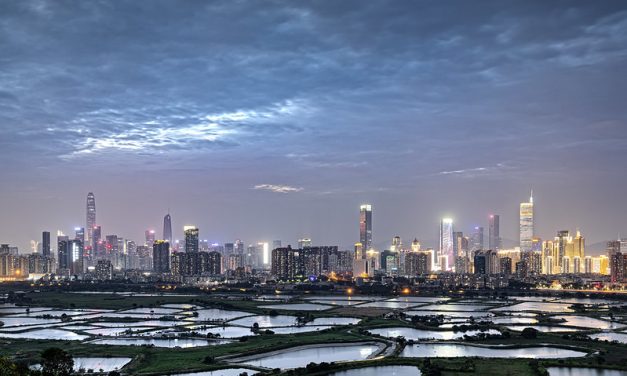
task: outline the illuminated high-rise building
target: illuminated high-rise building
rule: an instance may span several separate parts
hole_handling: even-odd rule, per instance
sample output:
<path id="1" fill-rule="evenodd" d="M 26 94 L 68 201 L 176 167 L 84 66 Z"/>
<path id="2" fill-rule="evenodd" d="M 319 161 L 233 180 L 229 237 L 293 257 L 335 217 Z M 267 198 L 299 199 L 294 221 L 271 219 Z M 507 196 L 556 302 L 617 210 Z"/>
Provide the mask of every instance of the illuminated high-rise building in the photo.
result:
<path id="1" fill-rule="evenodd" d="M 86 207 L 86 223 L 87 235 L 86 244 L 93 245 L 93 238 L 92 236 L 94 227 L 96 226 L 96 208 L 95 197 L 93 193 L 89 192 L 87 196 Z"/>
<path id="2" fill-rule="evenodd" d="M 570 264 L 566 265 L 564 261 L 570 262 L 570 258 L 567 252 L 567 247 L 568 243 L 572 240 L 570 234 L 569 230 L 560 230 L 554 240 L 553 244 L 554 250 L 554 255 L 558 259 L 554 259 L 557 269 L 557 273 L 567 273 L 571 271 Z"/>
<path id="3" fill-rule="evenodd" d="M 104 249 L 104 245 L 102 242 L 102 235 L 101 226 L 94 225 L 91 230 L 91 249 L 90 256 L 95 259 L 99 259 L 103 257 Z"/>
<path id="4" fill-rule="evenodd" d="M 170 256 L 169 243 L 165 240 L 156 240 L 153 244 L 153 271 L 156 273 L 170 273 Z"/>
<path id="5" fill-rule="evenodd" d="M 50 257 L 51 252 L 50 243 L 50 232 L 48 231 L 43 231 L 42 234 L 42 255 L 46 257 Z"/>
<path id="6" fill-rule="evenodd" d="M 163 240 L 167 241 L 169 243 L 167 244 L 172 244 L 172 230 L 171 217 L 169 213 L 164 216 L 163 229 Z"/>
<path id="7" fill-rule="evenodd" d="M 488 249 L 495 251 L 497 251 L 501 248 L 500 225 L 500 219 L 499 215 L 493 215 L 495 214 L 489 216 L 489 239 Z"/>
<path id="8" fill-rule="evenodd" d="M 519 231 L 520 249 L 523 254 L 530 252 L 532 248 L 532 240 L 534 236 L 534 215 L 533 196 L 533 192 L 530 197 L 529 202 L 520 203 L 519 222 Z"/>
<path id="9" fill-rule="evenodd" d="M 302 249 L 303 248 L 312 246 L 312 242 L 311 238 L 300 238 L 302 239 L 298 239 L 298 248 Z"/>
<path id="10" fill-rule="evenodd" d="M 484 228 L 476 225 L 470 239 L 470 243 L 471 251 L 483 250 L 484 246 Z"/>
<path id="11" fill-rule="evenodd" d="M 151 229 L 147 229 L 146 231 L 145 229 L 145 245 L 151 248 L 156 239 L 156 235 L 155 231 Z"/>
<path id="12" fill-rule="evenodd" d="M 76 227 L 74 228 L 75 234 L 75 239 L 80 241 L 83 243 L 85 243 L 85 229 L 81 227 Z"/>
<path id="13" fill-rule="evenodd" d="M 199 252 L 199 231 L 197 227 L 192 225 L 184 225 L 185 245 L 185 253 L 195 252 Z"/>
<path id="14" fill-rule="evenodd" d="M 418 252 L 421 250 L 421 246 L 420 243 L 416 237 L 412 242 L 411 247 L 411 251 L 414 252 Z"/>
<path id="15" fill-rule="evenodd" d="M 401 251 L 402 247 L 402 241 L 400 237 L 401 236 L 395 236 L 392 241 L 392 244 L 390 250 L 394 252 L 398 252 Z"/>
<path id="16" fill-rule="evenodd" d="M 361 243 L 364 250 L 370 250 L 372 247 L 372 206 L 369 204 L 364 204 L 360 206 L 360 237 L 359 242 Z"/>
<path id="17" fill-rule="evenodd" d="M 450 218 L 442 218 L 440 226 L 439 249 L 437 262 L 441 271 L 449 271 L 453 269 L 454 263 L 454 251 L 453 228 L 453 220 Z"/>

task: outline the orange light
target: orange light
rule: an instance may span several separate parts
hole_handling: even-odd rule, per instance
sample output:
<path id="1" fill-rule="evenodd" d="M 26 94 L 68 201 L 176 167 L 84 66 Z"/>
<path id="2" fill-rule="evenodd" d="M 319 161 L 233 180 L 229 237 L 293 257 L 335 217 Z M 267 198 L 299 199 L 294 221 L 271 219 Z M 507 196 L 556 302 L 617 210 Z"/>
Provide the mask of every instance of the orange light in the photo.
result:
<path id="1" fill-rule="evenodd" d="M 408 288 L 404 288 L 402 292 L 404 293 L 402 294 L 408 294 L 412 291 Z"/>
<path id="2" fill-rule="evenodd" d="M 351 295 L 353 293 L 353 289 L 351 288 L 349 288 L 346 290 L 347 294 Z"/>

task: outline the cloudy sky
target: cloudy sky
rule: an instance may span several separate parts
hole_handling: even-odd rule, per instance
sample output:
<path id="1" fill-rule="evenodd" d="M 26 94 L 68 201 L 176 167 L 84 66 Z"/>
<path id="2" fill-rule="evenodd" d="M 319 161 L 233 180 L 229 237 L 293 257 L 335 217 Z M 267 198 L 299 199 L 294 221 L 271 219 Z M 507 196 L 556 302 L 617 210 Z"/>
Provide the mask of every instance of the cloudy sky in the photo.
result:
<path id="1" fill-rule="evenodd" d="M 500 213 L 503 238 L 517 240 L 518 203 L 527 199 L 533 187 L 539 237 L 552 237 L 557 230 L 580 228 L 590 244 L 627 234 L 627 4 L 623 1 L 183 1 L 45 1 L 9 0 L 0 3 L 0 242 L 27 248 L 30 239 L 39 239 L 41 230 L 66 231 L 85 223 L 85 198 L 89 190 L 96 194 L 98 218 L 104 232 L 141 241 L 144 228 L 158 228 L 169 207 L 177 238 L 187 223 L 199 225 L 202 238 L 222 242 L 240 238 L 247 242 L 277 239 L 293 244 L 298 237 L 309 236 L 318 244 L 337 244 L 348 247 L 358 239 L 358 205 L 365 202 L 373 203 L 374 243 L 384 247 L 397 234 L 408 240 L 416 236 L 427 246 L 435 246 L 439 218 L 453 216 L 458 230 L 468 232 L 473 225 L 486 225 L 488 213 Z"/>

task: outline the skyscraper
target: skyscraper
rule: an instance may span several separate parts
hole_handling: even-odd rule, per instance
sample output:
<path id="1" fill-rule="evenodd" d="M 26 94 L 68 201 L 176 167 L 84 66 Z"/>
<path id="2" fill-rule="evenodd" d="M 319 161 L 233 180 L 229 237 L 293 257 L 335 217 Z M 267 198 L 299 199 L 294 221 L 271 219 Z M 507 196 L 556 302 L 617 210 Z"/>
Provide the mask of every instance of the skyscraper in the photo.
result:
<path id="1" fill-rule="evenodd" d="M 185 253 L 195 252 L 195 253 L 199 251 L 199 231 L 197 227 L 192 225 L 184 225 L 185 245 Z"/>
<path id="2" fill-rule="evenodd" d="M 153 244 L 153 271 L 156 273 L 170 273 L 170 263 L 169 242 L 162 240 L 156 240 Z"/>
<path id="3" fill-rule="evenodd" d="M 519 243 L 521 252 L 525 254 L 531 251 L 532 247 L 532 242 L 534 235 L 534 213 L 533 198 L 532 193 L 530 197 L 529 202 L 520 203 L 520 218 L 519 237 L 520 243 Z"/>
<path id="4" fill-rule="evenodd" d="M 453 220 L 450 218 L 442 218 L 440 226 L 440 235 L 438 261 L 439 267 L 441 271 L 448 271 L 452 270 L 454 263 L 454 252 L 453 229 Z"/>
<path id="5" fill-rule="evenodd" d="M 50 250 L 51 252 L 50 245 L 50 232 L 48 231 L 43 231 L 42 234 L 42 255 L 46 257 L 50 257 Z"/>
<path id="6" fill-rule="evenodd" d="M 474 227 L 474 231 L 471 236 L 471 250 L 473 251 L 482 250 L 484 247 L 484 228 L 479 226 L 475 226 L 477 227 Z"/>
<path id="7" fill-rule="evenodd" d="M 81 227 L 76 227 L 74 228 L 75 234 L 75 239 L 81 241 L 84 245 L 85 241 L 85 229 Z"/>
<path id="8" fill-rule="evenodd" d="M 372 248 L 372 208 L 370 204 L 364 204 L 360 206 L 360 242 L 366 251 Z"/>
<path id="9" fill-rule="evenodd" d="M 167 241 L 170 245 L 172 242 L 172 232 L 171 217 L 169 213 L 165 215 L 163 225 L 163 240 Z"/>
<path id="10" fill-rule="evenodd" d="M 500 249 L 501 247 L 500 229 L 499 224 L 499 215 L 489 215 L 489 245 L 488 249 L 496 251 Z"/>
<path id="11" fill-rule="evenodd" d="M 312 242 L 311 238 L 300 238 L 302 239 L 298 239 L 298 248 L 302 249 L 302 248 L 306 247 L 310 247 L 312 246 Z"/>
<path id="12" fill-rule="evenodd" d="M 86 209 L 86 221 L 87 235 L 87 239 L 86 244 L 93 244 L 92 236 L 94 227 L 96 226 L 96 210 L 95 197 L 93 193 L 89 192 L 87 196 Z"/>
<path id="13" fill-rule="evenodd" d="M 156 235 L 155 230 L 150 229 L 146 229 L 148 230 L 145 230 L 145 245 L 151 248 L 155 241 L 156 237 Z"/>

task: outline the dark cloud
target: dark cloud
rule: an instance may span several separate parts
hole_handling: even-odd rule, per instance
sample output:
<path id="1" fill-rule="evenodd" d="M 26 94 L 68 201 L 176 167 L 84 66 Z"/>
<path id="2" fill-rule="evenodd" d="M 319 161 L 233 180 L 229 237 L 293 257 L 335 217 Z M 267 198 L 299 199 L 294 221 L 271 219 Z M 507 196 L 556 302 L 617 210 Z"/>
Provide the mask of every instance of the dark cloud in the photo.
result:
<path id="1" fill-rule="evenodd" d="M 324 242 L 353 243 L 354 208 L 361 201 L 373 201 L 380 210 L 377 236 L 420 236 L 432 242 L 438 217 L 448 210 L 464 230 L 493 210 L 511 217 L 504 234 L 516 239 L 516 206 L 532 185 L 547 198 L 540 235 L 550 237 L 557 228 L 579 226 L 595 240 L 602 240 L 624 229 L 625 205 L 620 195 L 626 179 L 627 117 L 623 104 L 627 85 L 627 8 L 623 1 L 495 1 L 461 2 L 332 1 L 267 2 L 231 1 L 173 3 L 168 1 L 9 1 L 0 3 L 0 142 L 3 179 L 30 189 L 22 191 L 5 185 L 0 204 L 20 215 L 0 231 L 0 240 L 18 232 L 22 245 L 43 227 L 62 226 L 68 219 L 81 220 L 84 190 L 106 191 L 114 202 L 124 195 L 140 207 L 115 209 L 129 219 L 118 224 L 108 215 L 110 231 L 133 237 L 169 201 L 191 222 L 198 222 L 218 237 L 296 237 L 301 233 L 315 234 Z M 68 212 L 36 198 L 51 196 L 78 203 L 73 213 L 32 220 L 37 207 L 53 212 Z M 286 187 L 304 188 L 298 195 L 264 195 L 249 188 Z M 248 207 L 277 217 L 257 227 L 255 220 L 241 221 Z M 299 224 L 286 220 L 294 210 L 308 211 L 314 200 L 319 207 Z M 558 210 L 564 202 L 580 203 L 590 206 L 565 216 Z M 220 223 L 204 219 L 202 209 L 227 213 Z M 331 211 L 344 210 L 349 214 L 335 215 L 330 229 L 318 224 Z M 603 214 L 607 224 L 584 217 L 592 208 Z M 64 189 L 57 183 L 62 175 L 71 179 L 74 189 Z M 197 197 L 205 191 L 200 207 L 178 197 Z M 159 209 L 141 209 L 158 196 Z M 599 195 L 598 179 L 608 184 Z M 152 198 L 137 198 L 149 190 Z"/>

